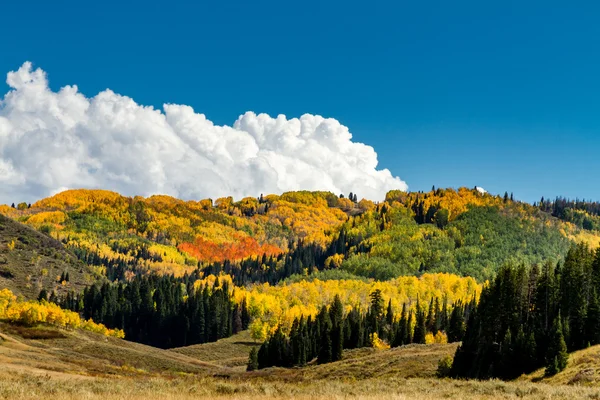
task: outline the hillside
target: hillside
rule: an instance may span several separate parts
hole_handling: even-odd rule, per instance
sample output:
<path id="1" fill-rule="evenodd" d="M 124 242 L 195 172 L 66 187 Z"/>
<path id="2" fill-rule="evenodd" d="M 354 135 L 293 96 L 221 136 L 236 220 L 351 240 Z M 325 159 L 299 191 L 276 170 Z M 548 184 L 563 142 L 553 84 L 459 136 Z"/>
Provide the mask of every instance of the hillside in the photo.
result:
<path id="1" fill-rule="evenodd" d="M 29 299 L 36 298 L 42 289 L 46 289 L 50 293 L 54 291 L 58 296 L 63 295 L 69 291 L 81 291 L 86 286 L 96 281 L 102 277 L 82 262 L 73 254 L 65 249 L 62 243 L 39 232 L 27 226 L 0 215 L 0 288 L 8 288 L 14 293 Z"/>
<path id="2" fill-rule="evenodd" d="M 139 376 L 167 373 L 191 373 L 198 374 L 218 371 L 219 367 L 179 354 L 127 341 L 80 330 L 71 331 L 47 326 L 29 327 L 0 323 L 0 356 L 2 360 L 4 372 L 29 372 L 62 376 L 67 375 L 82 378 L 88 377 Z"/>
<path id="3" fill-rule="evenodd" d="M 567 368 L 555 375 L 550 377 L 545 376 L 544 369 L 538 370 L 531 374 L 522 376 L 519 380 L 524 381 L 537 382 L 541 382 L 560 385 L 579 385 L 600 388 L 600 345 L 596 345 L 588 348 L 571 353 Z"/>
<path id="4" fill-rule="evenodd" d="M 305 275 L 319 270 L 340 269 L 355 275 L 383 280 L 405 275 L 417 275 L 427 272 L 445 272 L 474 277 L 480 281 L 491 279 L 505 262 L 534 264 L 562 259 L 572 240 L 600 243 L 597 233 L 560 220 L 537 207 L 465 188 L 455 189 L 439 189 L 426 193 L 389 192 L 384 203 L 345 198 L 326 192 L 296 192 L 245 198 L 236 202 L 230 197 L 214 200 L 184 201 L 165 196 L 125 197 L 113 192 L 98 190 L 70 190 L 36 202 L 29 208 L 18 209 L 0 205 L 0 212 L 37 229 L 62 242 L 83 261 L 111 280 L 125 280 L 136 274 L 152 271 L 180 276 L 199 268 L 206 273 L 228 272 L 239 285 L 258 282 L 276 283 L 295 274 Z"/>
<path id="5" fill-rule="evenodd" d="M 234 368 L 239 371 L 245 371 L 248 360 L 248 354 L 253 347 L 258 348 L 261 343 L 253 339 L 249 331 L 243 331 L 228 338 L 221 339 L 215 342 L 169 349 L 170 351 L 188 356 L 203 361 L 220 366 Z"/>

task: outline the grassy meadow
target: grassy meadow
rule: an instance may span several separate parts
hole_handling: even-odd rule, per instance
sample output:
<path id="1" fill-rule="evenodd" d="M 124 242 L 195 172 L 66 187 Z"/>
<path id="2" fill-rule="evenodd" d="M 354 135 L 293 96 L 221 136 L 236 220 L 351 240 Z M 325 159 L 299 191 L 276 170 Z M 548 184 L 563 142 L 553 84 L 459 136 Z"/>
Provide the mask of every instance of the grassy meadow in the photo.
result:
<path id="1" fill-rule="evenodd" d="M 594 382 L 572 381 L 573 376 L 597 364 L 600 348 L 591 348 L 575 354 L 568 369 L 546 383 L 534 374 L 513 382 L 452 380 L 435 378 L 438 359 L 454 352 L 456 344 L 412 345 L 388 350 L 360 349 L 344 352 L 344 360 L 326 365 L 310 365 L 304 368 L 281 369 L 275 368 L 249 373 L 245 372 L 242 361 L 253 344 L 247 332 L 213 343 L 169 350 L 163 350 L 87 332 L 61 330 L 45 327 L 19 327 L 0 324 L 0 399 L 36 399 L 40 398 L 79 399 L 207 399 L 211 398 L 232 399 L 343 399 L 347 398 L 370 399 L 567 399 L 600 399 L 600 391 Z"/>

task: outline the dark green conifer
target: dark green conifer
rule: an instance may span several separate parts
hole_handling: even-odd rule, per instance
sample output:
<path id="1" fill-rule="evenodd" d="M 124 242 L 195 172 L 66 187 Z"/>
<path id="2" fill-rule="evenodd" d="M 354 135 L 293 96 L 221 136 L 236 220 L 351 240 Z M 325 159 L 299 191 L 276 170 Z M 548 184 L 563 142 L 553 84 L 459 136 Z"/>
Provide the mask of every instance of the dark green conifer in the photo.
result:
<path id="1" fill-rule="evenodd" d="M 567 365 L 569 356 L 567 352 L 567 347 L 564 340 L 560 314 L 555 319 L 552 328 L 551 337 L 546 356 L 546 375 L 551 376 L 565 369 Z"/>
<path id="2" fill-rule="evenodd" d="M 249 358 L 247 366 L 247 371 L 254 371 L 258 369 L 259 368 L 258 357 L 258 352 L 256 348 L 257 347 L 253 347 L 250 352 L 249 354 Z"/>

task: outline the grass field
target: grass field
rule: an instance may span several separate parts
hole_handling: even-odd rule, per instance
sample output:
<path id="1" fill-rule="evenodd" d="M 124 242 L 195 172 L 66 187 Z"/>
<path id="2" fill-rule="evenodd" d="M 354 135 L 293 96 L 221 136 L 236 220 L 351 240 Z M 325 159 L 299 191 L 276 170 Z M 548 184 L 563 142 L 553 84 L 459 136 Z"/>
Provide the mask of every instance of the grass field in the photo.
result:
<path id="1" fill-rule="evenodd" d="M 245 370 L 250 350 L 254 347 L 259 347 L 260 344 L 251 338 L 249 331 L 244 331 L 228 338 L 222 339 L 216 342 L 189 346 L 171 349 L 171 351 L 214 364 L 226 367 L 234 368 L 241 371 Z"/>
<path id="2" fill-rule="evenodd" d="M 427 400 L 440 399 L 600 399 L 600 391 L 593 383 L 580 381 L 567 384 L 572 379 L 567 376 L 597 365 L 600 348 L 593 348 L 575 354 L 567 371 L 547 382 L 531 382 L 540 379 L 534 375 L 512 382 L 490 381 L 465 381 L 434 378 L 437 362 L 443 355 L 454 353 L 455 345 L 414 345 L 388 350 L 361 349 L 345 352 L 343 360 L 335 363 L 288 369 L 275 368 L 249 373 L 243 372 L 241 362 L 253 344 L 246 332 L 218 342 L 170 350 L 163 350 L 85 332 L 70 332 L 47 327 L 27 328 L 0 324 L 0 399 L 36 399 L 41 398 L 74 399 L 142 399 L 146 400 L 215 398 L 230 399 L 286 398 L 307 399 L 342 399 L 346 398 L 377 399 L 381 398 Z"/>
<path id="3" fill-rule="evenodd" d="M 532 374 L 521 377 L 520 381 L 541 382 L 559 385 L 574 385 L 594 387 L 600 388 L 600 345 L 575 352 L 570 355 L 567 368 L 563 371 L 551 377 L 545 377 L 543 368 Z"/>

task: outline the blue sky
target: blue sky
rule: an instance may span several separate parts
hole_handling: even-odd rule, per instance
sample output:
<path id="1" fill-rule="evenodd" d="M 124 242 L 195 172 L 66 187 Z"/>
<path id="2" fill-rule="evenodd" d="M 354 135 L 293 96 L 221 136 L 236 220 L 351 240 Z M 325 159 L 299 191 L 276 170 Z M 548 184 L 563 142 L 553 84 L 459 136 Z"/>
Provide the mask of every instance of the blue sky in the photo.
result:
<path id="1" fill-rule="evenodd" d="M 199 2 L 161 1 L 119 1 L 86 2 L 60 1 L 5 2 L 2 6 L 3 40 L 0 53 L 0 74 L 16 69 L 27 59 L 48 72 L 52 89 L 75 83 L 89 97 L 107 88 L 135 99 L 138 103 L 161 107 L 163 103 L 189 104 L 218 124 L 232 124 L 239 115 L 249 110 L 295 117 L 308 113 L 332 117 L 349 127 L 356 140 L 373 146 L 379 155 L 379 164 L 408 183 L 411 190 L 429 190 L 433 184 L 439 187 L 479 185 L 492 192 L 514 191 L 516 197 L 531 202 L 557 195 L 599 200 L 600 142 L 600 23 L 600 6 L 546 2 L 450 2 L 224 1 Z M 3 82 L 0 93 L 9 89 Z"/>

